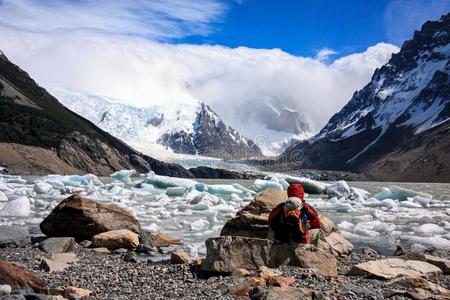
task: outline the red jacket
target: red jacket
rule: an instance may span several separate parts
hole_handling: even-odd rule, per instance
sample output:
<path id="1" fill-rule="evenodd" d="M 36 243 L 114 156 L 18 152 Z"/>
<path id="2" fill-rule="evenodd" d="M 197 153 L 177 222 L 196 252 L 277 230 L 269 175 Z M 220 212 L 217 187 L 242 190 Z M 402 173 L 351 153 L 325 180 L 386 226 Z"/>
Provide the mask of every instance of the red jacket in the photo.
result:
<path id="1" fill-rule="evenodd" d="M 305 203 L 299 212 L 297 212 L 297 219 L 295 224 L 287 224 L 283 208 L 284 202 L 275 207 L 269 215 L 269 225 L 275 235 L 275 239 L 281 242 L 289 242 L 308 243 L 310 239 L 309 229 L 320 228 L 320 220 L 313 208 L 309 205 Z"/>

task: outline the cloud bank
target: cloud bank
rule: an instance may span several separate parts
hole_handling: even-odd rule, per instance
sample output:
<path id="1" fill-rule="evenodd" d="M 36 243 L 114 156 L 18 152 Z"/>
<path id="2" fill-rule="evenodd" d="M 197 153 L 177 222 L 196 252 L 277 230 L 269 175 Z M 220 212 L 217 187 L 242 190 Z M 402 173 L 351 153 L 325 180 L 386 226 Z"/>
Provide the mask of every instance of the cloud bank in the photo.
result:
<path id="1" fill-rule="evenodd" d="M 292 135 L 270 131 L 266 128 L 273 117 L 273 112 L 285 108 L 297 110 L 302 120 L 307 122 L 311 133 L 315 133 L 348 101 L 355 90 L 359 89 L 370 80 L 374 70 L 384 64 L 398 48 L 390 44 L 380 43 L 362 52 L 343 57 L 330 63 L 329 57 L 337 53 L 331 49 L 324 48 L 314 57 L 293 56 L 278 49 L 255 49 L 243 47 L 234 48 L 206 45 L 170 44 L 174 39 L 192 35 L 208 35 L 213 29 L 213 24 L 220 22 L 229 8 L 225 2 L 218 0 L 137 0 L 133 1 L 87 0 L 74 1 L 70 0 L 39 1 L 35 0 L 0 0 L 0 47 L 10 59 L 24 69 L 44 87 L 53 88 L 68 88 L 117 99 L 121 102 L 142 107 L 155 104 L 183 106 L 186 102 L 199 99 L 207 103 L 228 123 L 250 138 L 263 135 L 273 141 Z"/>
<path id="2" fill-rule="evenodd" d="M 313 130 L 317 131 L 338 110 L 348 101 L 353 92 L 369 81 L 375 68 L 385 63 L 398 48 L 389 44 L 379 43 L 363 52 L 343 57 L 328 65 L 319 59 L 293 56 L 278 49 L 231 48 L 219 46 L 197 45 L 175 45 L 150 41 L 144 38 L 79 31 L 44 33 L 27 32 L 0 26 L 0 47 L 11 60 L 26 70 L 44 87 L 64 87 L 115 98 L 125 103 L 142 107 L 152 104 L 181 103 L 197 98 L 209 104 L 221 115 L 224 120 L 251 138 L 265 133 L 265 120 L 257 119 L 268 103 L 279 108 L 287 107 L 298 110 L 310 123 Z"/>

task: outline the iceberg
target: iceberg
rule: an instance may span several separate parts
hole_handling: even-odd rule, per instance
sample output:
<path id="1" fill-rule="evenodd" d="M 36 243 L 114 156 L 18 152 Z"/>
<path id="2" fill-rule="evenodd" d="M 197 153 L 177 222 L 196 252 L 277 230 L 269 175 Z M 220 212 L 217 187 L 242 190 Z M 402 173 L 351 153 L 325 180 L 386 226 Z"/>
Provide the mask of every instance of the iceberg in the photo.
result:
<path id="1" fill-rule="evenodd" d="M 131 177 L 135 172 L 134 168 L 130 170 L 124 170 L 118 171 L 110 175 L 110 177 L 117 180 L 122 182 L 126 184 L 130 184 L 131 182 Z"/>
<path id="2" fill-rule="evenodd" d="M 256 191 L 261 192 L 269 188 L 274 188 L 282 191 L 284 190 L 282 184 L 279 183 L 278 180 L 267 180 L 257 179 L 254 181 L 254 185 L 256 189 Z"/>
<path id="3" fill-rule="evenodd" d="M 346 181 L 342 180 L 334 183 L 325 187 L 325 190 L 329 198 L 337 197 L 338 198 L 349 198 L 351 191 L 349 186 Z"/>
<path id="4" fill-rule="evenodd" d="M 240 190 L 245 193 L 247 193 L 251 195 L 257 194 L 256 193 L 256 192 L 252 190 L 245 187 L 238 183 L 236 183 L 232 185 L 234 186 L 232 187 L 236 187 L 235 188 Z"/>
<path id="5" fill-rule="evenodd" d="M 196 190 L 202 192 L 207 192 L 211 194 L 220 196 L 221 195 L 242 194 L 243 192 L 242 190 L 238 189 L 232 185 L 219 185 L 221 184 L 213 185 L 208 185 L 201 183 L 197 183 L 195 186 Z"/>
<path id="6" fill-rule="evenodd" d="M 198 183 L 195 181 L 190 179 L 180 178 L 165 176 L 157 175 L 152 171 L 151 171 L 145 175 L 145 177 L 144 181 L 147 183 L 153 184 L 154 186 L 159 188 L 178 187 L 185 187 L 187 188 L 195 186 Z"/>
<path id="7" fill-rule="evenodd" d="M 303 186 L 305 193 L 312 194 L 322 194 L 325 192 L 325 188 L 329 185 L 328 184 L 318 181 L 314 180 L 304 177 L 298 177 L 287 175 L 279 174 L 275 174 L 277 175 L 272 175 L 271 178 L 278 178 L 279 180 L 283 180 L 287 182 L 288 183 L 299 183 Z"/>
<path id="8" fill-rule="evenodd" d="M 13 216 L 18 217 L 25 217 L 30 216 L 31 212 L 31 207 L 29 198 L 25 197 L 26 196 L 22 196 L 16 199 L 2 204 L 3 205 L 0 210 L 0 216 L 5 217 L 9 217 Z"/>
<path id="9" fill-rule="evenodd" d="M 408 197 L 409 198 L 413 198 L 417 196 L 428 199 L 432 199 L 432 195 L 425 193 L 407 189 L 393 185 L 389 187 L 389 188 L 392 193 L 394 197 L 394 199 L 396 199 L 400 201 L 406 201 Z"/>
<path id="10" fill-rule="evenodd" d="M 423 224 L 414 229 L 415 233 L 419 236 L 430 237 L 437 235 L 442 235 L 446 233 L 447 231 L 443 228 L 438 225 L 430 223 L 426 223 L 428 224 Z"/>
<path id="11" fill-rule="evenodd" d="M 33 190 L 38 194 L 45 194 L 49 193 L 49 192 L 53 187 L 52 185 L 46 182 L 42 181 L 35 182 Z"/>
<path id="12" fill-rule="evenodd" d="M 0 202 L 4 202 L 8 201 L 8 199 L 6 195 L 1 191 L 0 192 Z"/>
<path id="13" fill-rule="evenodd" d="M 168 187 L 166 191 L 166 195 L 174 197 L 179 196 L 183 196 L 186 192 L 186 188 L 184 187 Z"/>

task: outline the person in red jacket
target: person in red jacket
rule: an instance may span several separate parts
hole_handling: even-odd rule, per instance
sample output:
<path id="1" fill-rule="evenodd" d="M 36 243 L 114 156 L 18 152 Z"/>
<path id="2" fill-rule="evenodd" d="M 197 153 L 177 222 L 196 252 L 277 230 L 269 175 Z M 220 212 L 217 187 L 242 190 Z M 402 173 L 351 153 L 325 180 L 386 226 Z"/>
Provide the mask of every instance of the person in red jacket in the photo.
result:
<path id="1" fill-rule="evenodd" d="M 280 204 L 272 210 L 269 216 L 269 225 L 274 235 L 274 239 L 283 243 L 288 242 L 294 242 L 306 244 L 310 241 L 310 236 L 309 229 L 320 228 L 320 221 L 318 216 L 314 209 L 304 201 L 304 191 L 302 185 L 297 183 L 293 184 L 290 184 L 287 190 L 288 197 L 287 201 Z"/>

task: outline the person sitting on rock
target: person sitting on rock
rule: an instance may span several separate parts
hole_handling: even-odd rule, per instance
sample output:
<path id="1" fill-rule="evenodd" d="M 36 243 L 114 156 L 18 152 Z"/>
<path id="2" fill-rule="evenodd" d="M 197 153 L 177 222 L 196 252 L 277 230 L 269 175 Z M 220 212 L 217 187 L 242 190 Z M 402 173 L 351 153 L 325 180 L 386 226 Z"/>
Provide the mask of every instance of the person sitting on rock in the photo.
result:
<path id="1" fill-rule="evenodd" d="M 309 229 L 320 228 L 320 221 L 318 216 L 314 209 L 304 201 L 304 191 L 301 184 L 290 184 L 287 190 L 288 197 L 287 201 L 282 203 L 275 207 L 269 215 L 269 225 L 271 230 L 272 238 L 283 243 L 288 242 L 294 242 L 306 244 L 310 242 L 310 236 Z"/>

